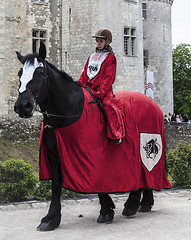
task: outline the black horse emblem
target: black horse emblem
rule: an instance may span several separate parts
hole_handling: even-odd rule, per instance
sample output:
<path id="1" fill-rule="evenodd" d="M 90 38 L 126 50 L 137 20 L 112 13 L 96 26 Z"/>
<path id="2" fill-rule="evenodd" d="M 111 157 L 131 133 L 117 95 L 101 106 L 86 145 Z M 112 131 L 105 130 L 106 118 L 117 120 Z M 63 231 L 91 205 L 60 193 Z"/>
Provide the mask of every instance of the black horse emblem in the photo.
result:
<path id="1" fill-rule="evenodd" d="M 146 146 L 143 146 L 143 147 L 146 152 L 146 157 L 151 159 L 154 160 L 155 160 L 157 154 L 158 154 L 161 147 L 160 146 L 157 142 L 157 139 L 154 139 L 150 140 L 147 144 L 146 142 Z"/>

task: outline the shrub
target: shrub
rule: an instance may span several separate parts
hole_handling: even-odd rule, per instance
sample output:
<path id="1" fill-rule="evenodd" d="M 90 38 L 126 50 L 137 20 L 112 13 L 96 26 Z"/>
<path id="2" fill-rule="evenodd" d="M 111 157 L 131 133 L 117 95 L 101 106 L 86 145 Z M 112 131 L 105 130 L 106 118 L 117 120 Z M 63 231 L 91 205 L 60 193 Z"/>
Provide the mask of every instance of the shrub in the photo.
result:
<path id="1" fill-rule="evenodd" d="M 39 181 L 37 185 L 37 187 L 34 194 L 34 198 L 37 200 L 44 201 L 46 200 L 50 200 L 51 198 L 52 193 L 51 188 L 51 181 L 49 180 L 45 180 L 43 181 Z M 61 199 L 74 198 L 76 198 L 77 195 L 80 195 L 76 193 L 63 188 L 62 191 L 61 195 Z"/>
<path id="2" fill-rule="evenodd" d="M 166 159 L 167 161 L 168 171 L 171 178 L 172 176 L 173 181 L 173 185 L 177 187 L 187 188 L 191 188 L 191 144 L 185 142 L 181 142 L 175 149 L 171 150 L 167 153 Z"/>
<path id="3" fill-rule="evenodd" d="M 33 196 L 37 181 L 37 177 L 35 172 L 29 164 L 25 163 L 25 161 L 20 159 L 11 159 L 4 162 L 0 162 L 0 202 L 3 203 L 9 202 L 20 201 L 24 200 L 26 197 L 30 197 Z"/>
<path id="4" fill-rule="evenodd" d="M 51 199 L 51 180 L 43 181 L 39 181 L 37 174 L 30 165 L 25 162 L 24 160 L 18 159 L 17 160 L 12 158 L 12 159 L 8 160 L 4 162 L 0 162 L 0 203 L 5 203 L 10 202 L 21 201 L 29 197 L 33 197 L 37 200 L 43 201 Z M 64 189 L 62 189 L 61 199 L 71 198 L 75 198 L 77 194 L 71 191 Z"/>
<path id="5" fill-rule="evenodd" d="M 37 200 L 44 201 L 46 200 L 50 200 L 51 198 L 51 181 L 49 180 L 44 181 L 46 180 L 42 181 L 39 181 L 37 185 L 36 189 L 34 193 L 34 198 Z"/>

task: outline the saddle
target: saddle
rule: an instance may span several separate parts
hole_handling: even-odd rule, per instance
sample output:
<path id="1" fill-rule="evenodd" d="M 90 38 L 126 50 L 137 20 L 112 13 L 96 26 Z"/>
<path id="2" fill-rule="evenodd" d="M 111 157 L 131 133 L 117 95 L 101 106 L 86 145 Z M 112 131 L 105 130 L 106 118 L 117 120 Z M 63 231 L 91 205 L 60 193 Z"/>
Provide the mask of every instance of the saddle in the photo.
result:
<path id="1" fill-rule="evenodd" d="M 103 100 L 97 98 L 95 94 L 93 94 L 89 87 L 86 85 L 81 85 L 81 86 L 86 88 L 89 92 L 93 98 L 94 99 L 90 102 L 88 103 L 93 103 L 93 102 L 97 103 L 97 104 L 99 107 L 103 115 L 105 121 L 107 124 L 107 115 L 105 110 L 101 101 Z"/>

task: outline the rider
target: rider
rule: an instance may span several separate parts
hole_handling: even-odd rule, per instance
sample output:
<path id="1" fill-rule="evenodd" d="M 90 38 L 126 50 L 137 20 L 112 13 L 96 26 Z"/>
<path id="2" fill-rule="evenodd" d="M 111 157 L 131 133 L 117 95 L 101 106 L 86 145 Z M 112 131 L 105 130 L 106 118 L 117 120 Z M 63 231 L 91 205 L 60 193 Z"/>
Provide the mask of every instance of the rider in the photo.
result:
<path id="1" fill-rule="evenodd" d="M 109 45 L 112 41 L 112 36 L 111 32 L 107 29 L 99 29 L 93 37 L 96 39 L 97 44 L 96 48 L 96 52 L 91 55 L 88 59 L 83 71 L 78 81 L 79 85 L 87 85 L 96 96 L 97 98 L 102 100 L 102 103 L 106 112 L 108 121 L 107 126 L 107 134 L 108 138 L 112 139 L 114 143 L 118 144 L 122 142 L 122 138 L 125 137 L 125 130 L 122 115 L 120 111 L 117 106 L 117 101 L 114 94 L 113 95 L 112 85 L 115 81 L 116 71 L 116 58 L 114 54 L 110 45 Z"/>

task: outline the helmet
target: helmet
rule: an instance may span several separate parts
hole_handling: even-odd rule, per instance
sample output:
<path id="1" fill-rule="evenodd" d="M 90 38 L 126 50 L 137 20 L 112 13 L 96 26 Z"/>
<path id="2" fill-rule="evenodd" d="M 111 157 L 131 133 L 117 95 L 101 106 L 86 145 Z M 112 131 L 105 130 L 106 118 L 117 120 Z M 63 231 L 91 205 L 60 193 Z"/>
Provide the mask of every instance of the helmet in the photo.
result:
<path id="1" fill-rule="evenodd" d="M 99 29 L 93 37 L 96 38 L 103 38 L 107 40 L 108 40 L 109 44 L 112 42 L 112 33 L 107 29 Z"/>

